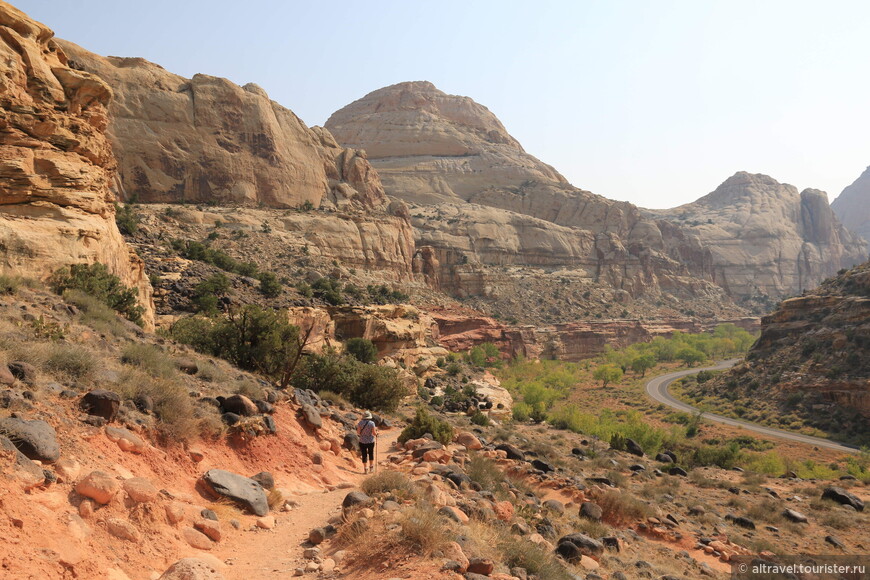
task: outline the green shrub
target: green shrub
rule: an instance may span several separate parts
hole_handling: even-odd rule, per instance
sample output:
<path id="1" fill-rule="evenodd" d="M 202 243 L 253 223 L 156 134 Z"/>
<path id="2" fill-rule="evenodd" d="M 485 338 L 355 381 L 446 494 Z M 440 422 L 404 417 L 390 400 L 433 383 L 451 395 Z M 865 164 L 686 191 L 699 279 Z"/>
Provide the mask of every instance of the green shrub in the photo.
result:
<path id="1" fill-rule="evenodd" d="M 322 277 L 313 282 L 311 287 L 314 297 L 321 299 L 331 305 L 339 305 L 345 303 L 341 293 L 341 283 L 337 280 L 330 278 Z"/>
<path id="2" fill-rule="evenodd" d="M 377 359 L 377 348 L 371 340 L 363 338 L 350 338 L 345 344 L 345 349 L 347 353 L 363 363 L 374 363 Z"/>
<path id="3" fill-rule="evenodd" d="M 199 315 L 180 319 L 169 330 L 169 336 L 179 342 L 189 344 L 198 351 L 223 358 L 243 369 L 257 372 L 273 378 L 281 378 L 298 353 L 298 328 L 288 323 L 279 312 L 254 305 L 247 305 L 229 312 L 225 319 L 210 319 Z"/>
<path id="4" fill-rule="evenodd" d="M 100 300 L 129 320 L 142 326 L 144 310 L 137 302 L 137 290 L 124 286 L 118 277 L 110 273 L 105 265 L 100 263 L 89 264 L 77 264 L 57 270 L 50 279 L 51 288 L 57 293 L 62 295 L 69 290 L 79 290 Z"/>
<path id="5" fill-rule="evenodd" d="M 136 213 L 134 204 L 126 204 L 122 206 L 115 204 L 116 215 L 115 216 L 115 220 L 120 232 L 125 235 L 134 235 L 138 230 L 140 220 L 140 216 Z"/>
<path id="6" fill-rule="evenodd" d="M 414 418 L 410 424 L 401 432 L 398 438 L 399 443 L 403 443 L 411 439 L 416 439 L 422 437 L 428 433 L 432 435 L 435 440 L 447 446 L 452 441 L 453 435 L 453 429 L 450 424 L 431 415 L 424 408 L 418 408 Z"/>
<path id="7" fill-rule="evenodd" d="M 280 295 L 283 287 L 276 274 L 269 272 L 265 272 L 260 274 L 258 278 L 260 282 L 259 290 L 264 296 L 273 298 Z"/>
<path id="8" fill-rule="evenodd" d="M 228 277 L 221 273 L 217 273 L 201 281 L 194 289 L 191 301 L 194 305 L 197 311 L 209 314 L 214 314 L 217 312 L 219 301 L 218 297 L 226 294 L 231 285 Z"/>
<path id="9" fill-rule="evenodd" d="M 518 402 L 513 405 L 512 413 L 513 419 L 518 422 L 527 422 L 530 417 L 532 409 L 529 405 L 523 402 Z"/>
<path id="10" fill-rule="evenodd" d="M 477 453 L 473 453 L 465 467 L 465 471 L 471 480 L 479 484 L 483 490 L 494 492 L 498 489 L 500 484 L 505 481 L 505 475 L 495 462 Z"/>
<path id="11" fill-rule="evenodd" d="M 490 426 L 490 421 L 489 417 L 485 414 L 478 410 L 472 415 L 471 420 L 472 423 L 479 426 Z"/>
<path id="12" fill-rule="evenodd" d="M 63 295 L 64 301 L 75 306 L 79 309 L 81 321 L 98 332 L 114 334 L 116 336 L 126 336 L 128 331 L 117 312 L 100 300 L 79 290 L 70 289 L 65 291 Z"/>

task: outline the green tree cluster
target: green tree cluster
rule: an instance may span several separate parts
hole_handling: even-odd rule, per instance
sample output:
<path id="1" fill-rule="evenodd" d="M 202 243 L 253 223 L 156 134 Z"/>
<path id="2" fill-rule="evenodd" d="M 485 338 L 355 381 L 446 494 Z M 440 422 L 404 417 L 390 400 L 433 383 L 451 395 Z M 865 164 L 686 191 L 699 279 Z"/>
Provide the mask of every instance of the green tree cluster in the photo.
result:
<path id="1" fill-rule="evenodd" d="M 137 298 L 138 290 L 123 285 L 118 277 L 110 273 L 105 265 L 99 262 L 92 264 L 75 264 L 55 271 L 48 282 L 55 293 L 62 294 L 68 290 L 78 290 L 95 298 L 104 303 L 127 319 L 141 326 L 143 322 L 144 309 L 139 303 Z"/>

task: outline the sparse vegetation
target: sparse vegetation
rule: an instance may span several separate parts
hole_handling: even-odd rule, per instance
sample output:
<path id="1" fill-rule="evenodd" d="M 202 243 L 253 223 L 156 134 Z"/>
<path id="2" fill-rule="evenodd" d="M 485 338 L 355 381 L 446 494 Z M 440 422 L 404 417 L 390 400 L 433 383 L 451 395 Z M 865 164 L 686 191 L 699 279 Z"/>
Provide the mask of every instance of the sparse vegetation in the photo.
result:
<path id="1" fill-rule="evenodd" d="M 428 433 L 432 436 L 434 440 L 438 441 L 445 445 L 452 441 L 453 435 L 453 429 L 450 424 L 431 415 L 424 408 L 418 408 L 414 418 L 411 422 L 401 433 L 398 438 L 399 443 L 403 443 L 411 439 L 421 438 Z"/>
<path id="2" fill-rule="evenodd" d="M 100 263 L 88 264 L 77 264 L 57 270 L 51 277 L 50 282 L 53 291 L 62 295 L 69 290 L 77 290 L 92 296 L 103 302 L 129 320 L 139 325 L 143 323 L 144 310 L 138 303 L 136 290 L 123 285 L 118 277 L 110 273 L 105 265 Z"/>
<path id="3" fill-rule="evenodd" d="M 365 479 L 361 485 L 361 489 L 367 494 L 372 495 L 386 493 L 393 493 L 401 497 L 411 497 L 414 492 L 414 488 L 413 484 L 407 476 L 401 472 L 390 470 L 382 470 L 382 471 Z"/>

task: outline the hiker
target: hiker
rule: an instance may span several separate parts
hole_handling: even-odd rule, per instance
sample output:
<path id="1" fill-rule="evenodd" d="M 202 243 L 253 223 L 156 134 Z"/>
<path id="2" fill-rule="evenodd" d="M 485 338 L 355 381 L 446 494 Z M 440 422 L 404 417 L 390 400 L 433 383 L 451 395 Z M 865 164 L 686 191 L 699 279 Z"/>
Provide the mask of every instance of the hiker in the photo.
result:
<path id="1" fill-rule="evenodd" d="M 374 453 L 375 441 L 378 434 L 376 426 L 372 418 L 372 413 L 367 411 L 364 415 L 363 419 L 357 424 L 357 433 L 359 437 L 359 443 L 363 466 L 364 473 L 369 473 L 374 471 L 375 464 Z M 370 460 L 371 468 L 367 467 Z"/>

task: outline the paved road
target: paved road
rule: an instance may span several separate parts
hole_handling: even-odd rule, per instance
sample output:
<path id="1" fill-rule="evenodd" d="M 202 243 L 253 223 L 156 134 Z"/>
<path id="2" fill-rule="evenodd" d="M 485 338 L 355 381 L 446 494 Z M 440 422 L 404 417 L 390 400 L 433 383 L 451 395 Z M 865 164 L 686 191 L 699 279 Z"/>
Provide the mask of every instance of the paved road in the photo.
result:
<path id="1" fill-rule="evenodd" d="M 674 381 L 689 375 L 695 374 L 704 370 L 725 370 L 735 365 L 741 359 L 732 359 L 710 367 L 691 369 L 671 373 L 652 378 L 647 382 L 646 387 L 647 394 L 656 401 L 688 413 L 697 413 L 698 409 L 676 399 L 669 393 L 668 388 Z M 739 427 L 766 435 L 832 449 L 844 452 L 856 452 L 856 447 L 821 438 L 788 432 L 714 414 L 705 412 L 703 418 L 709 420 Z"/>

